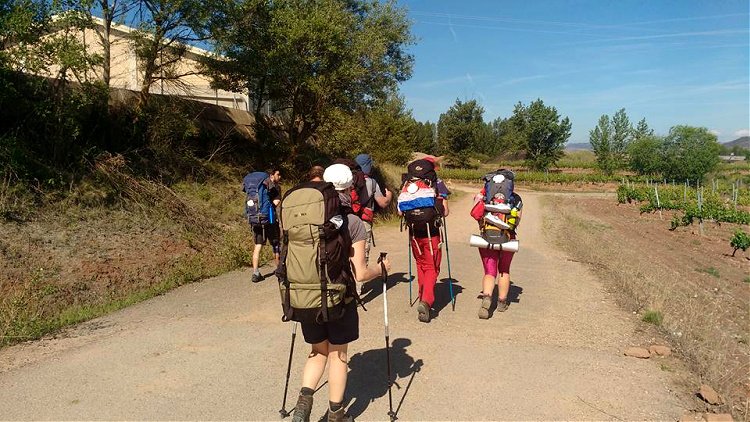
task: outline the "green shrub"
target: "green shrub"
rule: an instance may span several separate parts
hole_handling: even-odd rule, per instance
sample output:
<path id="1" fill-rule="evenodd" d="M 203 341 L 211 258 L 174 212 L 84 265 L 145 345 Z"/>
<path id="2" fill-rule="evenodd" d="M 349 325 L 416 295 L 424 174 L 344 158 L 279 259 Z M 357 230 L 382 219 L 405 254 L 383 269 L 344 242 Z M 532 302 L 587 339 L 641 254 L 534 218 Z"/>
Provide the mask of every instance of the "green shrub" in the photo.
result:
<path id="1" fill-rule="evenodd" d="M 663 323 L 663 315 L 661 311 L 655 310 L 649 310 L 647 309 L 642 316 L 642 321 L 659 326 Z"/>
<path id="2" fill-rule="evenodd" d="M 721 277 L 717 269 L 713 267 L 703 269 L 701 268 L 696 268 L 696 271 L 703 273 L 705 273 L 713 276 L 717 278 L 721 278 Z"/>
<path id="3" fill-rule="evenodd" d="M 734 235 L 730 240 L 730 246 L 734 248 L 732 255 L 734 257 L 737 250 L 741 249 L 745 252 L 750 246 L 750 236 L 746 233 L 740 228 L 738 228 Z"/>

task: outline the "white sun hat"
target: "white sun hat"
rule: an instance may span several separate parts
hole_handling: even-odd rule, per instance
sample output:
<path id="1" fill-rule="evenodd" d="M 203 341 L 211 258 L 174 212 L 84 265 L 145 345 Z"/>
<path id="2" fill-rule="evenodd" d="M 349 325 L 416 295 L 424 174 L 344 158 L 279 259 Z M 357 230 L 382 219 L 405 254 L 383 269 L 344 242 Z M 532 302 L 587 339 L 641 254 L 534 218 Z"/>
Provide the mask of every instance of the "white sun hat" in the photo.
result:
<path id="1" fill-rule="evenodd" d="M 333 164 L 325 169 L 323 176 L 323 179 L 327 182 L 332 183 L 337 191 L 341 191 L 345 190 L 351 186 L 353 182 L 353 176 L 349 167 L 343 164 Z"/>

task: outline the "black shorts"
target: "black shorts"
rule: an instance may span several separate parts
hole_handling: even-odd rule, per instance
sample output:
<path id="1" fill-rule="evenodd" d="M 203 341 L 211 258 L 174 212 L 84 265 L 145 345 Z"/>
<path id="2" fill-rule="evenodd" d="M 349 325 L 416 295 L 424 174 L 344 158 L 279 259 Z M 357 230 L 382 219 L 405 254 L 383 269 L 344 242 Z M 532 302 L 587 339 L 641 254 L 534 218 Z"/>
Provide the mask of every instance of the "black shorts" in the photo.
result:
<path id="1" fill-rule="evenodd" d="M 279 224 L 276 222 L 271 224 L 257 225 L 253 226 L 254 238 L 256 245 L 264 245 L 267 241 L 273 246 L 278 247 L 280 244 L 280 233 Z"/>
<path id="2" fill-rule="evenodd" d="M 330 344 L 339 345 L 347 344 L 358 339 L 359 335 L 359 321 L 356 301 L 352 300 L 349 304 L 345 305 L 345 312 L 343 317 L 338 320 L 331 322 L 319 324 L 315 323 L 301 323 L 303 335 L 306 343 L 311 344 L 316 344 L 328 340 Z"/>

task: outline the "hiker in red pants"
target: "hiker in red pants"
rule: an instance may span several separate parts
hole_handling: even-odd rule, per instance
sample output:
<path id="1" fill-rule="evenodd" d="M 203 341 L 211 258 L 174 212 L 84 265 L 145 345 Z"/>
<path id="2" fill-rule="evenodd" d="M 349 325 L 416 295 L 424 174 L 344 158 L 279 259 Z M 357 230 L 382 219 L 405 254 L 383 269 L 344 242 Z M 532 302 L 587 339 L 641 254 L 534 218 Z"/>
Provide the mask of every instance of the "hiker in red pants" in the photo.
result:
<path id="1" fill-rule="evenodd" d="M 417 306 L 418 319 L 423 322 L 429 322 L 431 318 L 430 312 L 435 300 L 435 287 L 440 269 L 442 255 L 441 250 L 442 245 L 441 230 L 442 217 L 447 217 L 449 213 L 448 198 L 450 192 L 444 183 L 436 177 L 434 170 L 434 159 L 429 157 L 422 160 L 418 160 L 409 165 L 409 172 L 405 184 L 399 197 L 399 209 L 409 228 L 410 245 L 416 261 L 420 300 Z M 429 195 L 434 202 L 430 201 L 428 206 L 421 206 Z M 415 205 L 412 209 L 410 204 Z"/>

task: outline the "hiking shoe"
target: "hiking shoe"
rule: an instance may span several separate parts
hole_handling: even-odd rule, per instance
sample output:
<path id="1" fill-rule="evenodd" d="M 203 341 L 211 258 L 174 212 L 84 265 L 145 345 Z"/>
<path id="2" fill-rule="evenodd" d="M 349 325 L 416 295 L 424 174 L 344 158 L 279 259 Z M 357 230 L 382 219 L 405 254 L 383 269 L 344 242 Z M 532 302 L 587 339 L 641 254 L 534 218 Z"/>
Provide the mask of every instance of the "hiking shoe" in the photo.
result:
<path id="1" fill-rule="evenodd" d="M 497 311 L 499 312 L 503 312 L 507 310 L 509 306 L 509 303 L 507 299 L 505 300 L 499 300 L 497 306 Z"/>
<path id="2" fill-rule="evenodd" d="M 329 409 L 327 413 L 327 422 L 352 422 L 355 420 L 349 415 L 345 414 L 345 409 L 342 407 L 336 411 L 332 411 Z"/>
<path id="3" fill-rule="evenodd" d="M 480 308 L 478 312 L 478 317 L 481 319 L 488 319 L 489 317 L 490 312 L 489 310 L 491 306 L 492 299 L 490 295 L 483 295 L 482 300 Z"/>
<path id="4" fill-rule="evenodd" d="M 428 303 L 423 301 L 420 301 L 417 308 L 419 321 L 424 322 L 426 322 L 425 323 L 430 321 L 430 307 Z"/>
<path id="5" fill-rule="evenodd" d="M 294 409 L 292 416 L 292 422 L 309 422 L 313 403 L 313 396 L 309 395 L 309 396 L 300 394 L 297 403 Z"/>
<path id="6" fill-rule="evenodd" d="M 261 274 L 259 273 L 255 274 L 255 272 L 252 276 L 251 280 L 253 283 L 257 283 L 263 280 L 263 278 Z"/>

